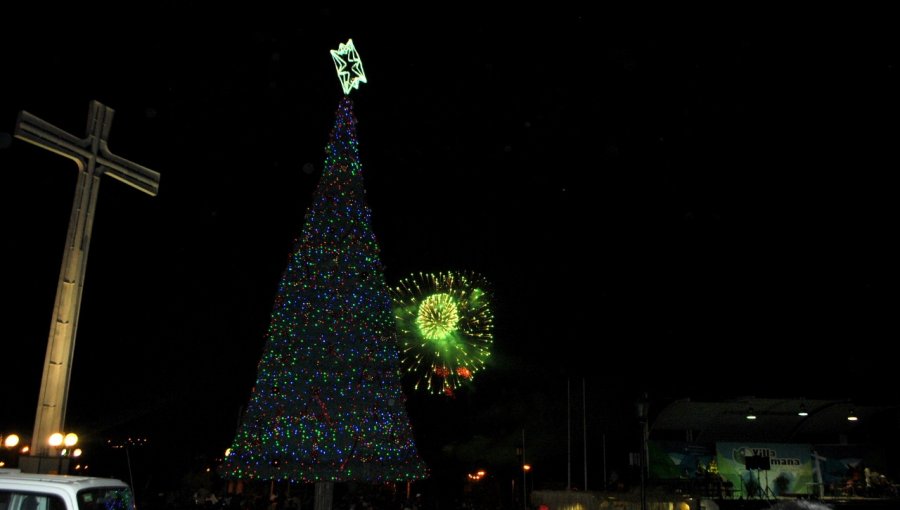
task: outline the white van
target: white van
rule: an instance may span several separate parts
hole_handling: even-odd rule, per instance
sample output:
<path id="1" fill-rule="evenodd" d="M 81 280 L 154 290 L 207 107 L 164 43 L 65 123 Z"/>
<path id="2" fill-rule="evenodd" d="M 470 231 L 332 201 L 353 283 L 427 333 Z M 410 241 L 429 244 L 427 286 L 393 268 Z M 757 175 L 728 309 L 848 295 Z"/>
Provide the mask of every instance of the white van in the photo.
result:
<path id="1" fill-rule="evenodd" d="M 115 479 L 78 476 L 22 473 L 19 469 L 0 469 L 0 510 L 135 510 L 133 494 L 128 485 L 122 481 Z"/>

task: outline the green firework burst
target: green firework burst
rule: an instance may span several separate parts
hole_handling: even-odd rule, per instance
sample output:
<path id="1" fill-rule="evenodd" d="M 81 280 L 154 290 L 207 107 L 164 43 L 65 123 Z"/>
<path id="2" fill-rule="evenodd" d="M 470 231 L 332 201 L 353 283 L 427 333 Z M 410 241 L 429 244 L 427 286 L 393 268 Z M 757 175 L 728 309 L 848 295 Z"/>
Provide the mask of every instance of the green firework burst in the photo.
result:
<path id="1" fill-rule="evenodd" d="M 450 395 L 463 384 L 471 381 L 476 373 L 484 368 L 493 340 L 493 316 L 490 305 L 491 298 L 487 281 L 475 272 L 417 273 L 403 279 L 391 291 L 400 345 L 403 353 L 402 366 L 417 379 L 415 388 L 438 394 Z"/>

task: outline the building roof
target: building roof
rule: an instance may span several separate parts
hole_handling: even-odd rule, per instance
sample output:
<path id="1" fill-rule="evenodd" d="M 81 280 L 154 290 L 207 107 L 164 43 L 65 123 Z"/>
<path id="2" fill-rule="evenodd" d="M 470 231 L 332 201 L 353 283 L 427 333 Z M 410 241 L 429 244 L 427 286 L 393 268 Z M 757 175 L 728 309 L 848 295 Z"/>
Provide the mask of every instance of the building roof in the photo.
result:
<path id="1" fill-rule="evenodd" d="M 672 402 L 662 409 L 651 423 L 651 436 L 666 431 L 689 431 L 693 441 L 748 441 L 771 442 L 844 442 L 847 436 L 865 428 L 892 410 L 896 410 L 896 406 L 860 406 L 846 400 L 781 399 L 745 397 L 727 401 L 693 401 L 685 399 Z M 848 421 L 851 411 L 858 417 L 858 421 Z M 802 407 L 809 413 L 805 417 L 798 414 Z M 757 418 L 752 420 L 747 418 L 750 409 Z"/>

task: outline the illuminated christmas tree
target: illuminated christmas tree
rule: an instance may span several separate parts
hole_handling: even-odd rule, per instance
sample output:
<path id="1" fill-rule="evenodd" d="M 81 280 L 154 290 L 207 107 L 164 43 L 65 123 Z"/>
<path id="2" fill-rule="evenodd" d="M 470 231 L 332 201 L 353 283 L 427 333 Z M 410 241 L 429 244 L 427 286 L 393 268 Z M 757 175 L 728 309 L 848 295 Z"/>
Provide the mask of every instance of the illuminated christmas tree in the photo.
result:
<path id="1" fill-rule="evenodd" d="M 401 387 L 398 349 L 394 334 L 394 317 L 365 196 L 351 99 L 342 98 L 326 152 L 324 168 L 300 238 L 280 282 L 253 393 L 221 473 L 229 479 L 319 482 L 365 481 L 372 482 L 409 481 L 426 477 L 426 469 L 416 449 Z"/>

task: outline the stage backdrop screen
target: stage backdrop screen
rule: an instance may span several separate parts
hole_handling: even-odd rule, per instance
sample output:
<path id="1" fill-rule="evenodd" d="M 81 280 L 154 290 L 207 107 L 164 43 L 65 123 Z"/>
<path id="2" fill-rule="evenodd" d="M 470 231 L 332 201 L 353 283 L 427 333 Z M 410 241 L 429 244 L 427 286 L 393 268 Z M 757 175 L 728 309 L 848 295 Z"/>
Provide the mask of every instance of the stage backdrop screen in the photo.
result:
<path id="1" fill-rule="evenodd" d="M 736 497 L 753 498 L 757 497 L 808 494 L 816 491 L 813 485 L 813 474 L 810 444 L 752 443 L 719 442 L 716 446 L 717 460 L 719 472 L 723 479 L 732 482 Z"/>

